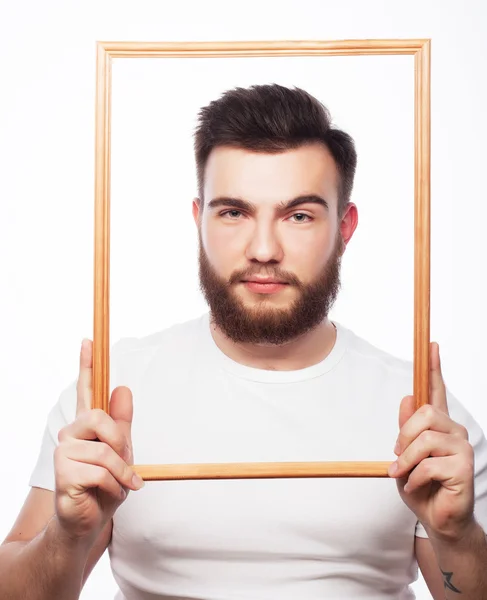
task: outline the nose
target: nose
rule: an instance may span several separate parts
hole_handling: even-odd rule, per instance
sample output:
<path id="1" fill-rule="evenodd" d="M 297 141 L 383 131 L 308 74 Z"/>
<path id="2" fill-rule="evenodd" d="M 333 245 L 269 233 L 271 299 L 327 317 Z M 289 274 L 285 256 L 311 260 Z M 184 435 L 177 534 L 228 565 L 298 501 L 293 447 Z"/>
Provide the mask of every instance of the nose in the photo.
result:
<path id="1" fill-rule="evenodd" d="M 274 223 L 258 222 L 255 226 L 252 231 L 250 239 L 246 249 L 246 258 L 250 261 L 263 263 L 274 262 L 281 262 L 283 258 L 283 249 Z"/>

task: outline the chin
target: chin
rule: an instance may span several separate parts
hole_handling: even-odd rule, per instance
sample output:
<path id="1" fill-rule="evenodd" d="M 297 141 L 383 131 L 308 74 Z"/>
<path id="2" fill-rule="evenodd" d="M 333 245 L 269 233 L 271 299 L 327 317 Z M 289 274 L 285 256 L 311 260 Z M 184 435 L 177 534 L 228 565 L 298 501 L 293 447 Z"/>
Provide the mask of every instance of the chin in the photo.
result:
<path id="1" fill-rule="evenodd" d="M 285 290 L 275 294 L 262 294 L 254 293 L 248 290 L 243 290 L 243 293 L 236 295 L 243 305 L 247 307 L 258 306 L 263 304 L 281 308 L 288 308 L 293 304 L 293 300 L 289 298 L 287 294 L 284 294 Z"/>

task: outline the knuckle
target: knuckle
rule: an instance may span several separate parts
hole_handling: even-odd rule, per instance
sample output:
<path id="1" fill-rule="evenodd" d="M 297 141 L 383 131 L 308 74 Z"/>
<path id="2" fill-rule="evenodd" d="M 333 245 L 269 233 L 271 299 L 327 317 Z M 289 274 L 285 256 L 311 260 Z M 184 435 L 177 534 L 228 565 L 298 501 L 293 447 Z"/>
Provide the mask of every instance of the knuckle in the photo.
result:
<path id="1" fill-rule="evenodd" d="M 67 439 L 68 435 L 64 426 L 63 428 L 58 431 L 58 433 L 57 438 L 59 443 L 61 443 Z"/>
<path id="2" fill-rule="evenodd" d="M 424 476 L 424 478 L 429 478 L 432 474 L 433 470 L 433 466 L 431 461 L 427 460 L 423 460 L 419 466 L 418 470 L 420 474 Z"/>
<path id="3" fill-rule="evenodd" d="M 96 408 L 90 410 L 90 419 L 93 426 L 96 427 L 104 423 L 105 420 L 107 415 L 106 414 L 102 409 Z"/>
<path id="4" fill-rule="evenodd" d="M 104 468 L 100 468 L 100 469 L 95 477 L 95 481 L 98 486 L 107 486 L 111 480 L 111 477 L 108 471 Z"/>
<path id="5" fill-rule="evenodd" d="M 102 481 L 107 487 L 111 482 L 112 484 L 112 476 L 107 469 L 104 469 L 102 477 Z"/>
<path id="6" fill-rule="evenodd" d="M 453 436 L 458 439 L 465 442 L 469 443 L 469 433 L 466 427 L 462 426 L 464 425 L 457 424 L 453 433 Z"/>
<path id="7" fill-rule="evenodd" d="M 424 445 L 429 446 L 433 444 L 434 443 L 435 433 L 430 430 L 424 430 L 420 435 L 421 441 Z"/>
<path id="8" fill-rule="evenodd" d="M 421 414 L 425 416 L 429 419 L 433 417 L 435 410 L 434 412 L 434 407 L 430 404 L 426 404 L 422 406 L 421 406 L 419 410 Z"/>
<path id="9" fill-rule="evenodd" d="M 427 469 L 426 468 L 425 462 L 424 460 L 415 466 L 409 474 L 409 479 L 417 482 L 417 481 L 425 478 Z"/>
<path id="10" fill-rule="evenodd" d="M 125 446 L 125 438 L 123 434 L 116 425 L 113 430 L 110 443 L 114 451 L 117 455 L 122 456 Z"/>
<path id="11" fill-rule="evenodd" d="M 129 465 L 124 464 L 122 474 L 122 481 L 126 484 L 131 485 L 132 479 L 134 475 L 134 472 L 131 467 L 127 466 Z"/>
<path id="12" fill-rule="evenodd" d="M 128 459 L 128 455 L 129 451 L 128 446 L 126 442 L 125 436 L 121 435 L 120 436 L 118 440 L 117 438 L 116 452 L 125 463 Z"/>
<path id="13" fill-rule="evenodd" d="M 112 450 L 109 446 L 109 445 L 103 442 L 98 442 L 96 445 L 96 451 L 99 459 L 101 463 L 107 464 L 109 461 L 112 455 Z"/>

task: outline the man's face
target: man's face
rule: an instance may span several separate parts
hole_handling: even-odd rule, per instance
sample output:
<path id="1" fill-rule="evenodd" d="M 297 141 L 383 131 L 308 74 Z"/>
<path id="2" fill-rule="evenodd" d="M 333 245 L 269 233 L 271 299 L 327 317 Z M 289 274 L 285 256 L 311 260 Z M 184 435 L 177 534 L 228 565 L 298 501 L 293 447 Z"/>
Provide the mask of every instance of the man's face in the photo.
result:
<path id="1" fill-rule="evenodd" d="M 337 215 L 337 193 L 338 173 L 332 156 L 322 144 L 314 144 L 276 154 L 257 153 L 233 147 L 217 147 L 210 155 L 205 172 L 204 207 L 199 207 L 198 202 L 193 202 L 193 215 L 198 226 L 200 285 L 215 322 L 232 341 L 259 344 L 283 344 L 311 330 L 325 318 L 336 298 L 340 285 L 340 262 L 345 246 Z M 297 197 L 313 195 L 322 198 L 328 206 L 309 200 L 291 207 L 286 205 Z M 257 283 L 258 279 L 269 279 L 275 283 Z"/>

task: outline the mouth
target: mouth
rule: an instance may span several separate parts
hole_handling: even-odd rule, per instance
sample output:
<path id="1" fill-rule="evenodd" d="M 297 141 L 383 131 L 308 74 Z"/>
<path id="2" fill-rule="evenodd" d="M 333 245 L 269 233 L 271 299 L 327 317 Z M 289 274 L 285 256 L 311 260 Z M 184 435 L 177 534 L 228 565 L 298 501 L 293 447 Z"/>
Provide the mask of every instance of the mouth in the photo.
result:
<path id="1" fill-rule="evenodd" d="M 277 280 L 270 278 L 260 278 L 262 279 L 250 278 L 252 279 L 242 281 L 246 288 L 253 292 L 257 293 L 270 294 L 278 292 L 285 288 L 288 284 L 285 282 Z"/>
<path id="2" fill-rule="evenodd" d="M 263 278 L 251 277 L 251 278 L 245 280 L 241 280 L 244 282 L 259 283 L 265 284 L 270 283 L 277 283 L 282 284 L 286 283 L 286 282 L 272 278 Z"/>

